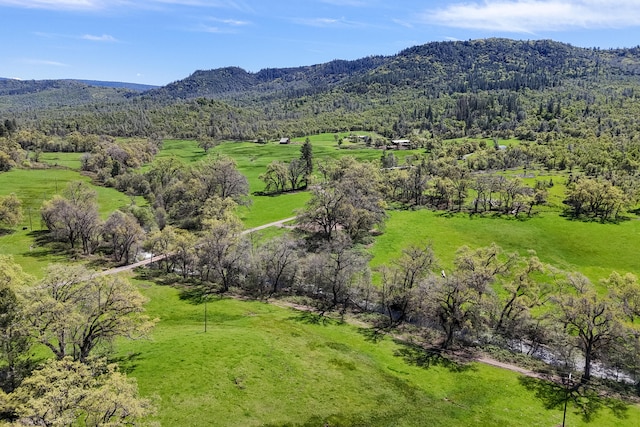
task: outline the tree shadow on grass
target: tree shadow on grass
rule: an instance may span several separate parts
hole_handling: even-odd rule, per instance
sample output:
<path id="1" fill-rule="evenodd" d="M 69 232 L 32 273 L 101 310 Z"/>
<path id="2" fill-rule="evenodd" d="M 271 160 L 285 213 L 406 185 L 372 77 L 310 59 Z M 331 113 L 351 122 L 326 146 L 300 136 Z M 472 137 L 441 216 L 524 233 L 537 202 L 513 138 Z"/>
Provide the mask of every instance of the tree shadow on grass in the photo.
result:
<path id="1" fill-rule="evenodd" d="M 199 286 L 186 286 L 180 290 L 179 297 L 180 300 L 186 301 L 192 304 L 197 305 L 201 304 L 205 302 L 210 302 L 219 301 L 228 298 L 222 294 L 212 291 L 210 287 L 204 286 Z"/>
<path id="2" fill-rule="evenodd" d="M 338 324 L 338 321 L 335 320 L 318 313 L 313 312 L 304 310 L 298 310 L 294 316 L 288 318 L 288 320 L 292 320 L 307 324 L 320 325 L 326 326 L 331 325 Z"/>
<path id="3" fill-rule="evenodd" d="M 7 229 L 0 227 L 0 237 L 7 235 L 13 234 L 16 231 L 12 229 Z"/>
<path id="4" fill-rule="evenodd" d="M 573 413 L 580 416 L 584 422 L 588 423 L 594 421 L 598 413 L 605 408 L 609 409 L 616 418 L 623 419 L 628 417 L 628 404 L 621 400 L 604 395 L 590 385 L 577 384 L 565 387 L 564 385 L 549 381 L 523 376 L 519 378 L 520 383 L 528 390 L 533 392 L 536 398 L 541 401 L 545 408 L 550 410 L 552 409 L 563 410 L 565 402 Z"/>
<path id="5" fill-rule="evenodd" d="M 108 361 L 118 364 L 118 369 L 123 373 L 128 374 L 126 375 L 132 374 L 137 366 L 136 362 L 143 353 L 137 352 L 132 353 L 128 353 L 127 355 L 113 358 Z"/>
<path id="6" fill-rule="evenodd" d="M 27 234 L 28 236 L 32 237 L 34 242 L 30 247 L 28 252 L 23 253 L 24 257 L 39 258 L 45 258 L 55 256 L 61 256 L 72 257 L 73 254 L 66 242 L 56 241 L 48 231 L 41 230 L 39 231 L 34 231 Z"/>
<path id="7" fill-rule="evenodd" d="M 358 333 L 364 336 L 365 340 L 373 343 L 377 343 L 382 340 L 386 336 L 388 331 L 386 328 L 378 327 L 372 327 L 370 328 L 366 327 L 358 328 Z"/>
<path id="8" fill-rule="evenodd" d="M 424 369 L 428 369 L 434 366 L 444 367 L 450 371 L 458 373 L 476 369 L 472 364 L 464 363 L 454 360 L 441 352 L 439 349 L 426 349 L 417 345 L 396 341 L 401 347 L 394 352 L 394 356 L 402 358 L 407 363 Z"/>

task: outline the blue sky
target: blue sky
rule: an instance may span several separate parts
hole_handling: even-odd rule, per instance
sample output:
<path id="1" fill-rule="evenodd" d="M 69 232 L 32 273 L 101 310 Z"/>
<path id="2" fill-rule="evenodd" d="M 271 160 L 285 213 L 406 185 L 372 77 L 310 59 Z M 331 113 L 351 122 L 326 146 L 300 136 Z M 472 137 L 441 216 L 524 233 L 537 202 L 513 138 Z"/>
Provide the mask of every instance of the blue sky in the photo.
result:
<path id="1" fill-rule="evenodd" d="M 554 39 L 578 46 L 607 48 L 632 47 L 640 44 L 640 0 L 454 0 L 450 1 L 388 0 L 0 0 L 0 35 L 1 45 L 0 76 L 24 79 L 45 79 L 70 78 L 134 82 L 161 85 L 184 78 L 196 70 L 236 65 L 253 72 L 263 68 L 311 65 L 337 59 L 355 59 L 370 55 L 392 55 L 408 47 L 433 41 L 464 40 L 491 37 L 505 37 L 517 39 Z"/>

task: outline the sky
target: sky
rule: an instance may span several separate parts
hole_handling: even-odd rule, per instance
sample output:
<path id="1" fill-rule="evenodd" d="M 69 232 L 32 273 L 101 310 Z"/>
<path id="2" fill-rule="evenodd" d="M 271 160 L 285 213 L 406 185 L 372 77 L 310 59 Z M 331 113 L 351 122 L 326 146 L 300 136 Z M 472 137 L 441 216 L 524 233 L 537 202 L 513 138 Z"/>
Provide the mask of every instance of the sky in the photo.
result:
<path id="1" fill-rule="evenodd" d="M 337 59 L 351 60 L 373 55 L 393 55 L 406 48 L 430 42 L 502 37 L 524 40 L 551 39 L 582 47 L 616 48 L 640 46 L 640 0 L 281 0 L 0 0 L 0 77 L 26 79 L 56 79 L 63 78 L 114 81 L 162 85 L 185 78 L 195 71 L 236 65 L 254 73 L 261 69 L 313 65 Z"/>

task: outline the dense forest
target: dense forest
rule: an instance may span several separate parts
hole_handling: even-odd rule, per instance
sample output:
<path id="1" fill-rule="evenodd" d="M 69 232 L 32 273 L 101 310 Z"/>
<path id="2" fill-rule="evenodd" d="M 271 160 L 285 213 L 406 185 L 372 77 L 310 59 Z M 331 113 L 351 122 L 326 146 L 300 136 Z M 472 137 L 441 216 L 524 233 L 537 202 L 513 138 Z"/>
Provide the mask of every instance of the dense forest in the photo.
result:
<path id="1" fill-rule="evenodd" d="M 210 137 L 217 139 L 247 140 L 328 132 L 370 130 L 387 137 L 449 138 L 480 135 L 549 141 L 565 137 L 614 136 L 630 139 L 637 128 L 637 99 L 640 82 L 640 48 L 608 50 L 586 49 L 551 41 L 514 41 L 503 38 L 461 42 L 436 42 L 410 48 L 388 57 L 375 56 L 353 61 L 336 60 L 325 64 L 293 68 L 265 69 L 253 74 L 234 67 L 194 72 L 191 76 L 163 87 L 140 92 L 124 88 L 96 87 L 79 82 L 61 81 L 20 82 L 9 80 L 0 80 L 0 106 L 7 118 L 49 135 L 63 135 L 75 131 L 115 136 Z"/>

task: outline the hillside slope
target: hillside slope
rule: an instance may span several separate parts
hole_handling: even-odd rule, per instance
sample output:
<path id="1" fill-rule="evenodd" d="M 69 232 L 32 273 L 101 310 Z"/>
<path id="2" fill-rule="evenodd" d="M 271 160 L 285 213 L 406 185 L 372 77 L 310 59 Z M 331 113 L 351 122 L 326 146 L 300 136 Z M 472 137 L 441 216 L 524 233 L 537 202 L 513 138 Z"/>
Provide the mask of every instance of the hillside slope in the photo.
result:
<path id="1" fill-rule="evenodd" d="M 640 94 L 640 48 L 611 50 L 586 49 L 548 40 L 516 41 L 502 38 L 459 42 L 435 42 L 409 48 L 391 56 L 374 56 L 352 61 L 338 60 L 310 66 L 264 70 L 254 73 L 235 67 L 196 71 L 188 77 L 165 86 L 140 93 L 124 89 L 100 88 L 67 81 L 23 82 L 0 81 L 0 108 L 11 113 L 20 122 L 51 134 L 70 128 L 89 133 L 105 133 L 117 136 L 158 135 L 188 138 L 207 136 L 219 139 L 249 139 L 352 130 L 371 130 L 387 137 L 399 137 L 417 133 L 432 137 L 450 138 L 477 135 L 526 138 L 600 135 L 604 132 L 616 135 L 631 134 L 639 109 L 636 94 Z"/>

